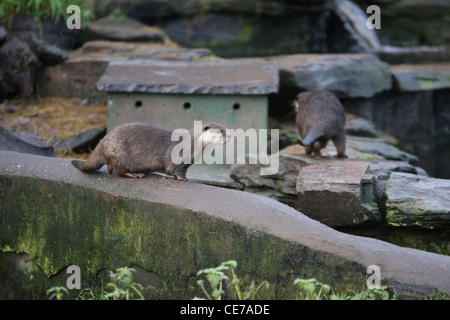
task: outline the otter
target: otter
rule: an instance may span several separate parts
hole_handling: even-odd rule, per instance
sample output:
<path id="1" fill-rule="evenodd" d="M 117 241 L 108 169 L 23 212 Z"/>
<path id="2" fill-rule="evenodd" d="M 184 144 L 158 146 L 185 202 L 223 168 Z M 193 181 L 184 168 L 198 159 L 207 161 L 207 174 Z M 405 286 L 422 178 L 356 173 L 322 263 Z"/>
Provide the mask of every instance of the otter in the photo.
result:
<path id="1" fill-rule="evenodd" d="M 316 91 L 306 91 L 297 95 L 294 103 L 297 111 L 296 120 L 298 130 L 301 135 L 302 139 L 298 141 L 300 145 L 305 146 L 307 154 L 321 155 L 320 150 L 326 147 L 329 140 L 332 140 L 337 150 L 337 156 L 347 158 L 345 152 L 346 146 L 345 119 L 345 114 L 344 109 L 336 95 L 330 91 L 326 90 L 318 90 Z"/>
<path id="2" fill-rule="evenodd" d="M 162 127 L 146 123 L 135 122 L 117 126 L 104 137 L 95 148 L 87 160 L 72 160 L 72 164 L 77 168 L 83 171 L 90 171 L 97 170 L 105 164 L 107 165 L 107 169 L 110 174 L 115 171 L 119 177 L 123 177 L 140 178 L 145 176 L 145 172 L 158 172 L 173 176 L 178 180 L 187 181 L 186 174 L 188 168 L 194 161 L 194 143 L 199 142 L 203 151 L 209 144 L 215 144 L 226 143 L 230 138 L 229 132 L 225 126 L 217 123 L 208 123 L 202 124 L 201 133 L 194 137 L 194 129 L 189 130 L 191 141 L 191 159 L 190 163 L 186 163 L 174 164 L 171 158 L 172 148 L 180 142 L 171 140 L 173 130 L 169 130 Z"/>

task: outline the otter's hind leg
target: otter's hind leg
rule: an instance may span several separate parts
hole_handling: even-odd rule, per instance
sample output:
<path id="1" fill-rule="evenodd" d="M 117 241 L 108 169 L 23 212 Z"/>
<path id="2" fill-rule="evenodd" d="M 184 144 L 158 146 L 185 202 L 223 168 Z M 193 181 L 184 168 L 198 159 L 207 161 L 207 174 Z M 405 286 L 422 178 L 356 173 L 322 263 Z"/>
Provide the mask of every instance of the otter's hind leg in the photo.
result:
<path id="1" fill-rule="evenodd" d="M 332 138 L 332 140 L 337 150 L 337 157 L 343 158 L 347 158 L 349 157 L 345 154 L 346 146 L 346 137 L 345 133 L 342 133 L 342 134 L 335 136 L 337 137 Z"/>
<path id="2" fill-rule="evenodd" d="M 115 164 L 117 165 L 114 167 L 114 171 L 116 172 L 119 177 L 137 178 L 141 178 L 145 176 L 145 173 L 134 173 L 130 172 L 122 165 Z"/>

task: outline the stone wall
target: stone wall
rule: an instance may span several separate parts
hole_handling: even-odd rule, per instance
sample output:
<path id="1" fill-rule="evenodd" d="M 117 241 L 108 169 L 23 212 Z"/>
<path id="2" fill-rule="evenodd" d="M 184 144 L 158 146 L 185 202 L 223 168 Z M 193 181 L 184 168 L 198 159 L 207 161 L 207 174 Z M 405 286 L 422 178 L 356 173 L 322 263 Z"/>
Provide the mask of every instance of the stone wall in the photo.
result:
<path id="1" fill-rule="evenodd" d="M 125 266 L 137 267 L 147 296 L 153 298 L 181 298 L 190 299 L 201 294 L 196 282 L 196 272 L 200 269 L 217 265 L 232 258 L 237 261 L 243 286 L 253 280 L 260 282 L 267 279 L 272 286 L 260 296 L 276 299 L 290 299 L 294 297 L 292 282 L 296 278 L 315 278 L 332 286 L 337 292 L 360 291 L 365 289 L 366 270 L 369 265 L 379 265 L 382 285 L 393 286 L 400 296 L 427 296 L 434 292 L 450 293 L 450 257 L 397 246 L 373 239 L 353 236 L 338 232 L 276 201 L 249 193 L 193 183 L 186 183 L 156 176 L 149 176 L 138 180 L 121 178 L 103 171 L 86 175 L 70 165 L 70 160 L 0 151 L 0 285 L 1 298 L 44 298 L 46 289 L 53 285 L 65 285 L 67 266 L 74 264 L 80 266 L 83 288 L 96 283 L 105 271 Z"/>

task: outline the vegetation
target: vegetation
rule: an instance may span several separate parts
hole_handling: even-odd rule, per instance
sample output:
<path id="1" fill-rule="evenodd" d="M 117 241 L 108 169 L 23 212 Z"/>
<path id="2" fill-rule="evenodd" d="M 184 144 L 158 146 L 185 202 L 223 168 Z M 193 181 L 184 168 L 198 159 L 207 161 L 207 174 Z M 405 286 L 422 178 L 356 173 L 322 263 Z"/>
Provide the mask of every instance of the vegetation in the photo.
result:
<path id="1" fill-rule="evenodd" d="M 37 21 L 48 18 L 52 19 L 56 23 L 61 19 L 66 19 L 69 15 L 66 11 L 68 6 L 72 5 L 76 5 L 80 7 L 82 20 L 87 21 L 91 15 L 91 11 L 85 8 L 84 5 L 85 0 L 2 0 L 0 3 L 0 17 L 4 20 L 8 20 L 16 16 L 32 16 Z"/>
<path id="2" fill-rule="evenodd" d="M 204 275 L 209 284 L 210 292 L 206 289 L 204 280 L 198 280 L 197 283 L 201 288 L 208 300 L 220 300 L 225 296 L 231 299 L 245 300 L 249 299 L 254 300 L 261 288 L 269 288 L 269 283 L 264 281 L 257 287 L 253 281 L 250 286 L 244 290 L 241 288 L 239 279 L 236 274 L 237 262 L 232 260 L 223 263 L 215 268 L 209 268 L 201 270 L 197 273 L 198 276 Z M 296 296 L 296 300 L 394 300 L 398 298 L 393 290 L 384 286 L 377 288 L 371 289 L 352 295 L 337 295 L 329 285 L 320 282 L 313 278 L 309 279 L 304 279 L 296 278 L 292 284 L 298 288 Z"/>
<path id="3" fill-rule="evenodd" d="M 241 284 L 236 272 L 237 264 L 234 260 L 221 263 L 218 267 L 212 268 L 208 268 L 198 271 L 197 276 L 202 276 L 207 280 L 199 279 L 197 283 L 208 300 L 220 300 L 224 299 L 237 300 L 253 300 L 258 298 L 258 292 L 264 289 L 268 289 L 270 285 L 266 280 L 257 286 L 253 280 L 247 288 L 242 288 Z M 398 297 L 394 289 L 386 286 L 382 286 L 351 294 L 336 294 L 332 288 L 328 285 L 324 284 L 313 278 L 309 279 L 304 279 L 296 278 L 293 283 L 297 290 L 295 299 L 300 300 L 397 300 Z M 136 271 L 132 268 L 125 267 L 119 268 L 114 272 L 110 272 L 111 282 L 106 285 L 106 289 L 112 289 L 112 291 L 105 290 L 102 283 L 101 292 L 97 295 L 89 288 L 81 290 L 76 299 L 81 300 L 128 300 L 144 300 L 143 287 L 141 284 L 134 282 L 133 273 Z M 68 294 L 68 290 L 63 287 L 54 287 L 46 291 L 50 299 L 63 300 L 64 294 Z M 441 293 L 433 293 L 425 300 L 445 300 L 449 298 Z M 194 300 L 204 300 L 205 298 L 194 297 Z"/>

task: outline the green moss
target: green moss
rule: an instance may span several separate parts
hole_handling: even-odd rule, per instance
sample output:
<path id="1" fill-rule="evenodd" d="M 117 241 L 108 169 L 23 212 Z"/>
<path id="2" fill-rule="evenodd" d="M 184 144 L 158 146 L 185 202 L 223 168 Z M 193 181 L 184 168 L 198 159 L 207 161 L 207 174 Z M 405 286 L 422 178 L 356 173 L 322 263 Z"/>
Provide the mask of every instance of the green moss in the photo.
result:
<path id="1" fill-rule="evenodd" d="M 200 294 L 196 281 L 196 271 L 231 259 L 239 261 L 243 283 L 268 281 L 272 284 L 265 294 L 269 297 L 281 298 L 294 296 L 292 283 L 296 277 L 308 278 L 315 277 L 320 281 L 338 287 L 344 277 L 349 282 L 344 285 L 354 289 L 365 281 L 359 265 L 288 242 L 263 232 L 204 214 L 195 213 L 188 210 L 142 200 L 116 197 L 115 195 L 58 182 L 26 178 L 14 178 L 6 200 L 0 199 L 1 216 L 0 235 L 1 249 L 5 251 L 24 252 L 41 268 L 47 277 L 51 277 L 69 265 L 79 265 L 83 279 L 95 277 L 100 270 L 114 270 L 118 267 L 137 265 L 163 280 L 165 288 L 178 298 L 191 298 Z M 334 263 L 342 264 L 344 272 L 334 272 Z"/>

